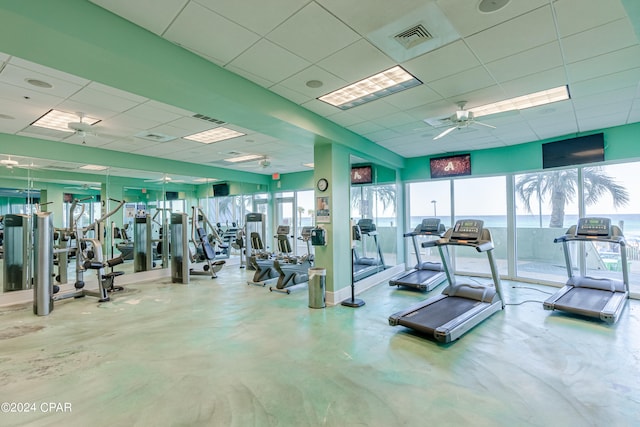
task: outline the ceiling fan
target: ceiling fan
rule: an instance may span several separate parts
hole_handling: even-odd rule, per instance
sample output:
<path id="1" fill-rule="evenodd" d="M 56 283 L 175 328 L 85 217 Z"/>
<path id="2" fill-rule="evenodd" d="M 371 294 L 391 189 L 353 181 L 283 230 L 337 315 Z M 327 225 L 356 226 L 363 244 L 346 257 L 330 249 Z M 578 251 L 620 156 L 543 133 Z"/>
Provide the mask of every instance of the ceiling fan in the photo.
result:
<path id="1" fill-rule="evenodd" d="M 162 177 L 155 179 L 150 179 L 144 180 L 144 182 L 153 183 L 160 183 L 164 184 L 173 183 L 180 183 L 185 181 L 180 180 L 176 180 L 172 178 L 172 177 L 165 173 Z"/>
<path id="2" fill-rule="evenodd" d="M 12 159 L 10 155 L 8 155 L 6 159 L 1 159 L 0 161 L 0 165 L 4 166 L 8 169 L 13 169 L 14 167 L 19 168 L 32 168 L 36 166 L 33 163 L 29 164 L 22 164 L 16 160 Z"/>
<path id="3" fill-rule="evenodd" d="M 495 126 L 476 121 L 472 112 L 464 109 L 467 101 L 461 101 L 457 103 L 459 109 L 454 114 L 444 119 L 437 120 L 437 123 L 431 119 L 423 120 L 432 126 L 436 127 L 443 124 L 450 126 L 432 139 L 435 141 L 447 135 L 457 129 L 461 129 L 476 125 L 482 126 L 495 129 Z"/>
<path id="4" fill-rule="evenodd" d="M 71 122 L 67 123 L 67 127 L 75 133 L 73 134 L 80 136 L 82 139 L 82 144 L 86 144 L 86 135 L 96 135 L 94 127 L 93 129 L 93 124 L 83 121 L 85 114 L 82 112 L 77 112 L 79 120 L 78 122 Z"/>
<path id="5" fill-rule="evenodd" d="M 66 189 L 77 190 L 85 191 L 88 190 L 92 190 L 96 191 L 101 190 L 101 186 L 100 185 L 96 185 L 88 184 L 84 183 L 86 184 L 82 184 L 74 186 L 67 186 L 63 187 Z"/>

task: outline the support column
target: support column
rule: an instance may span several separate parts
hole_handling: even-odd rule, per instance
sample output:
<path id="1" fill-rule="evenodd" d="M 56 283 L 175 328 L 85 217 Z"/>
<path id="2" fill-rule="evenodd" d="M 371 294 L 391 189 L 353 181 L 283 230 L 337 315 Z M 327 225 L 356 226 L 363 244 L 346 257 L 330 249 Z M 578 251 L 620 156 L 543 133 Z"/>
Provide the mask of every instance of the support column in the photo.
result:
<path id="1" fill-rule="evenodd" d="M 338 304 L 350 294 L 351 279 L 350 214 L 350 154 L 346 148 L 337 144 L 321 143 L 316 143 L 314 147 L 314 182 L 317 183 L 319 179 L 324 178 L 328 180 L 329 184 L 327 190 L 321 193 L 315 186 L 315 200 L 316 218 L 318 218 L 319 202 L 318 198 L 327 198 L 329 214 L 329 222 L 316 222 L 316 225 L 323 226 L 327 231 L 327 246 L 315 246 L 315 265 L 327 269 L 326 284 L 326 300 L 328 304 L 333 305 Z"/>

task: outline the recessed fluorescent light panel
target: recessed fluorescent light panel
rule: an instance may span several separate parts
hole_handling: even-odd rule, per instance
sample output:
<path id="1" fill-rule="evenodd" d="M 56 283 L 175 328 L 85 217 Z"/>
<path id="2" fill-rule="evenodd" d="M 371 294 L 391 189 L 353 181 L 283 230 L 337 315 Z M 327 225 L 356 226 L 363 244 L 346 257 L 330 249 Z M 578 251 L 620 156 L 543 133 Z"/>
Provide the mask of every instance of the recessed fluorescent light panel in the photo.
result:
<path id="1" fill-rule="evenodd" d="M 516 110 L 520 110 L 565 100 L 570 98 L 568 87 L 566 85 L 538 92 L 482 106 L 469 109 L 473 113 L 476 118 L 487 115 Z"/>
<path id="2" fill-rule="evenodd" d="M 223 159 L 227 162 L 235 163 L 244 162 L 260 159 L 262 159 L 265 157 L 262 155 L 249 154 L 251 155 L 246 155 L 234 157 L 233 158 Z"/>
<path id="3" fill-rule="evenodd" d="M 398 65 L 392 68 L 320 97 L 317 99 L 344 110 L 349 109 L 375 100 L 422 84 L 423 83 Z"/>
<path id="4" fill-rule="evenodd" d="M 75 132 L 75 130 L 69 128 L 67 124 L 80 122 L 80 116 L 76 113 L 69 113 L 57 110 L 51 110 L 36 121 L 31 125 L 71 133 Z M 82 123 L 93 125 L 101 120 L 82 115 Z"/>
<path id="5" fill-rule="evenodd" d="M 104 166 L 97 165 L 87 164 L 88 165 L 80 166 L 80 169 L 98 171 L 100 171 L 108 169 L 108 167 Z"/>
<path id="6" fill-rule="evenodd" d="M 238 137 L 246 134 L 230 129 L 223 127 L 218 127 L 213 129 L 212 129 L 187 136 L 183 137 L 185 139 L 203 143 L 208 144 Z"/>
<path id="7" fill-rule="evenodd" d="M 203 183 L 207 183 L 212 182 L 220 180 L 216 178 L 196 178 L 198 179 L 194 179 L 193 182 Z"/>

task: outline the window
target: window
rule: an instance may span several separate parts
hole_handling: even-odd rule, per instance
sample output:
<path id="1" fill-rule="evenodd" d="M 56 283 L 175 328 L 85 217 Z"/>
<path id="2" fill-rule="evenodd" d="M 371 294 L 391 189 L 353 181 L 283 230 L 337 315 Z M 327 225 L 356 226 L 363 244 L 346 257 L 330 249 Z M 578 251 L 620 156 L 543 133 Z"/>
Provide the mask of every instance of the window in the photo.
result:
<path id="1" fill-rule="evenodd" d="M 451 225 L 451 180 L 440 180 L 438 181 L 433 181 L 414 183 L 408 184 L 409 208 L 410 215 L 406 232 L 414 230 L 417 225 L 421 223 L 423 219 L 432 217 L 439 218 L 447 230 Z M 438 248 L 430 248 L 422 249 L 421 258 L 423 262 L 429 262 L 440 263 L 441 261 Z M 404 241 L 407 255 L 406 260 L 409 266 L 413 266 L 416 259 L 415 249 L 409 238 Z M 423 241 L 430 240 L 433 238 L 418 238 L 418 250 Z"/>
<path id="2" fill-rule="evenodd" d="M 515 175 L 514 180 L 516 223 L 516 246 L 517 260 L 516 267 L 517 275 L 524 278 L 561 283 L 567 281 L 567 276 L 562 245 L 554 243 L 554 239 L 564 234 L 569 227 L 577 223 L 578 215 L 578 169 L 573 168 L 538 173 Z"/>
<path id="3" fill-rule="evenodd" d="M 500 274 L 507 274 L 507 214 L 506 191 L 506 176 L 501 176 L 463 179 L 454 180 L 454 206 L 455 220 L 464 219 L 478 219 L 484 221 L 484 227 L 490 229 L 495 248 L 493 252 Z M 490 274 L 491 270 L 485 253 L 478 253 L 475 249 L 455 246 L 449 249 L 455 263 L 456 271 L 461 272 Z"/>

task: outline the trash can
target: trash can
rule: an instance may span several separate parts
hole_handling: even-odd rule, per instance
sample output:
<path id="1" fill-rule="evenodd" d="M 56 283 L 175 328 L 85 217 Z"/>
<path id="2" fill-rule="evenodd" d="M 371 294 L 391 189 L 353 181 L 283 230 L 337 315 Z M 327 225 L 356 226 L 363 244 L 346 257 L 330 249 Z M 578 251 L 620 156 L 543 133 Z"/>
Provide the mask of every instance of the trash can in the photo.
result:
<path id="1" fill-rule="evenodd" d="M 326 272 L 326 268 L 317 267 L 313 267 L 308 270 L 309 279 L 308 283 L 309 297 L 309 302 L 308 306 L 311 308 L 325 308 L 325 294 Z"/>

